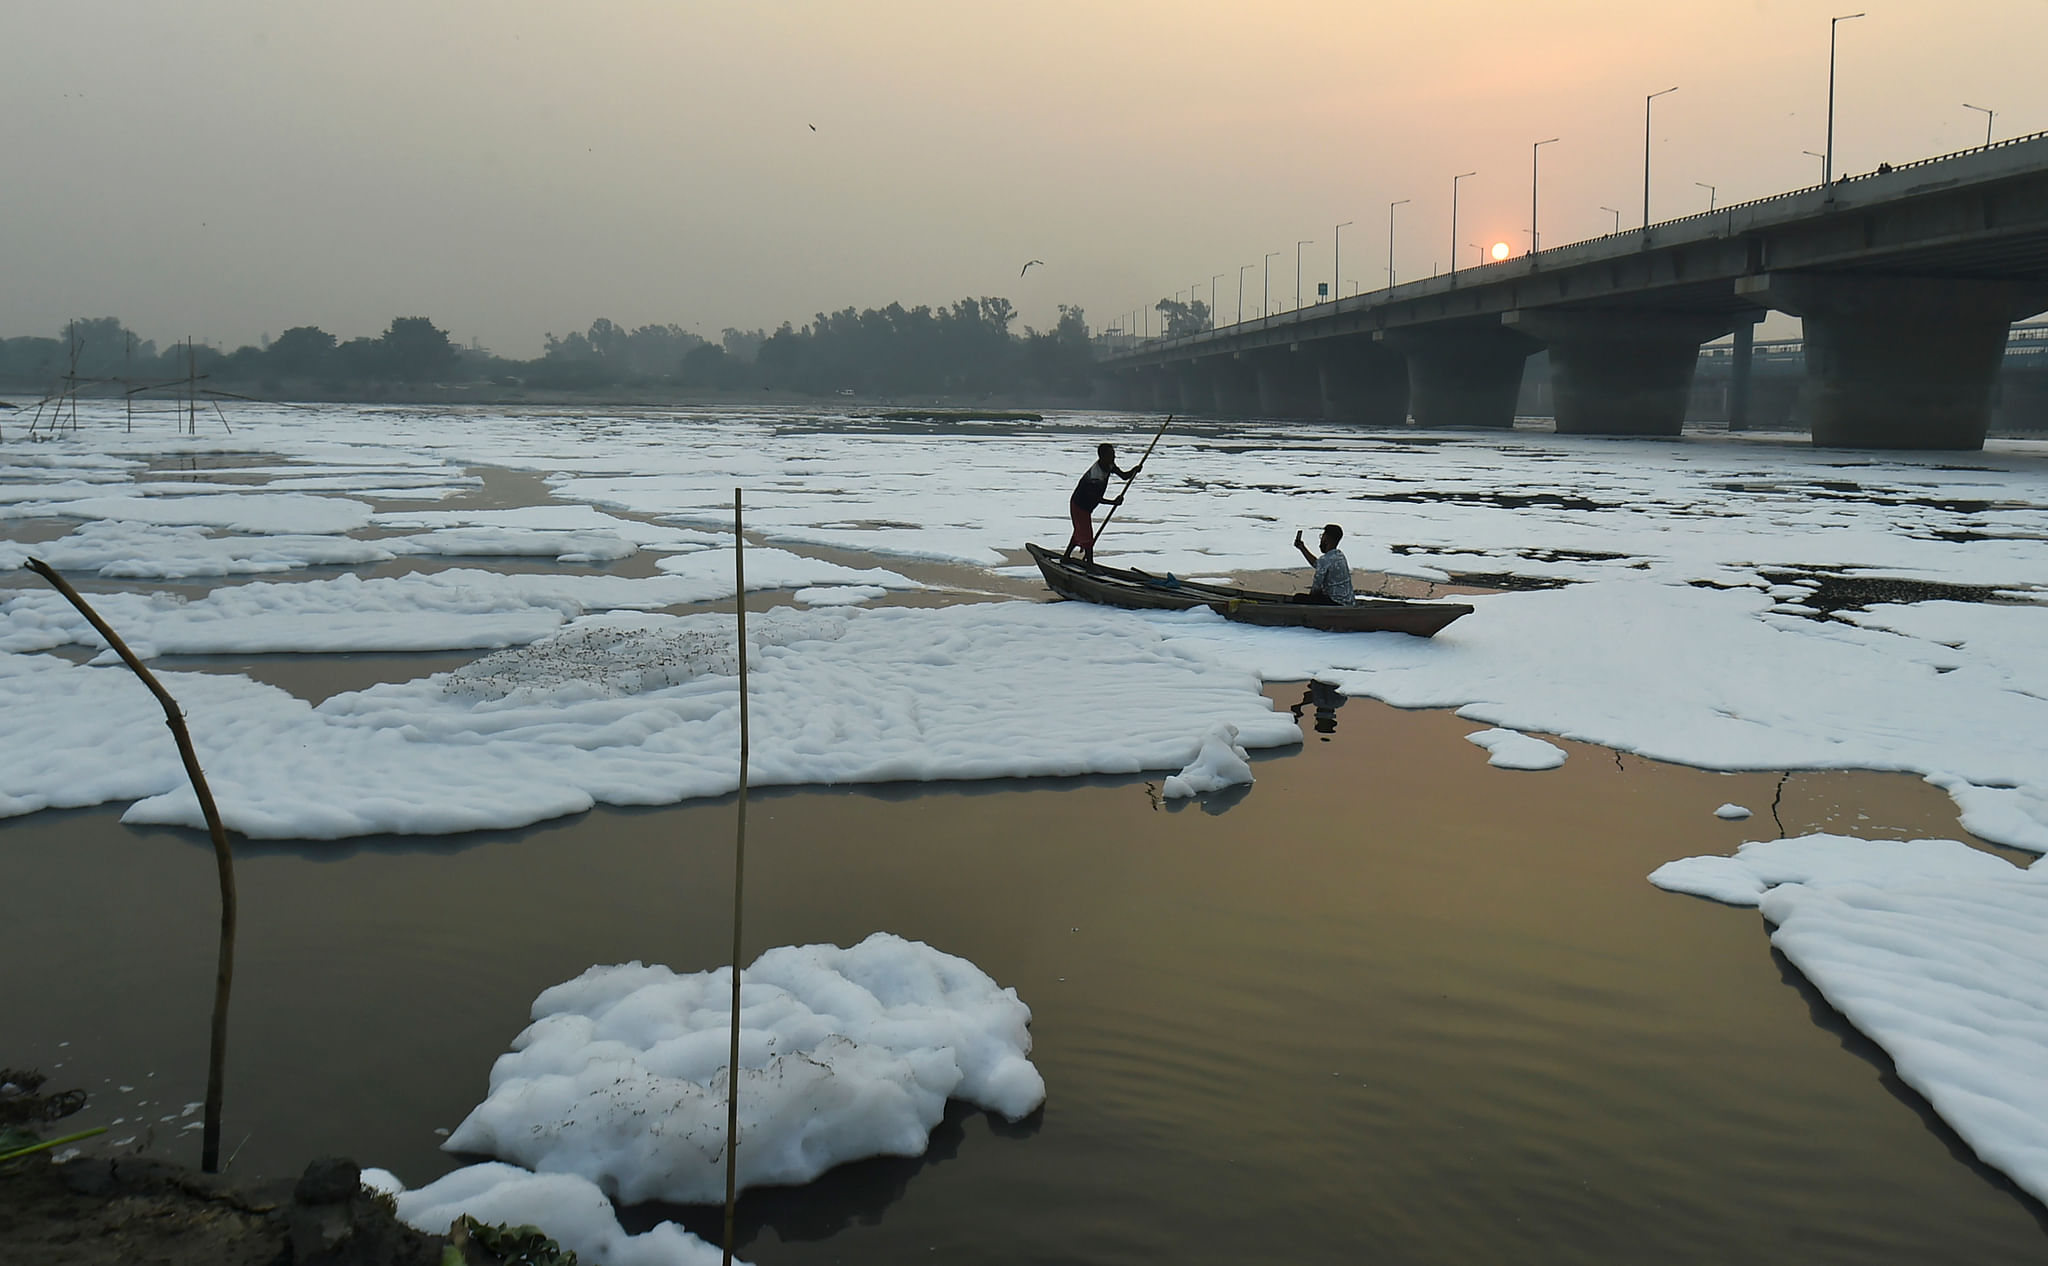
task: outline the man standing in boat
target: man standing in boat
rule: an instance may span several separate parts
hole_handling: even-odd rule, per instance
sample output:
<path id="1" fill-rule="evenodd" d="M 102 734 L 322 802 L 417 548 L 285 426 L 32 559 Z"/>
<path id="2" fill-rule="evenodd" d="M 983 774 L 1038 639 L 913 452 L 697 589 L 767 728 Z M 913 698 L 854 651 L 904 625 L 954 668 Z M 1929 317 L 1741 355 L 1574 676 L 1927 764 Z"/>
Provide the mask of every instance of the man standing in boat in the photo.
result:
<path id="1" fill-rule="evenodd" d="M 1295 601 L 1350 606 L 1355 599 L 1353 582 L 1347 559 L 1338 547 L 1343 535 L 1342 527 L 1329 523 L 1323 529 L 1319 543 L 1322 552 L 1319 558 L 1310 552 L 1304 542 L 1302 533 L 1298 530 L 1294 539 L 1295 547 L 1315 569 L 1310 590 L 1294 595 Z"/>
<path id="2" fill-rule="evenodd" d="M 1113 477 L 1123 478 L 1127 484 L 1143 469 L 1143 459 L 1129 471 L 1120 470 L 1115 463 L 1115 450 L 1113 444 L 1103 443 L 1098 446 L 1098 459 L 1084 474 L 1071 495 L 1070 512 L 1073 528 L 1070 540 L 1062 555 L 1062 561 L 1068 561 L 1077 548 L 1081 550 L 1085 562 L 1092 563 L 1095 534 L 1092 515 L 1100 504 L 1121 505 L 1124 497 L 1107 498 L 1108 481 Z"/>

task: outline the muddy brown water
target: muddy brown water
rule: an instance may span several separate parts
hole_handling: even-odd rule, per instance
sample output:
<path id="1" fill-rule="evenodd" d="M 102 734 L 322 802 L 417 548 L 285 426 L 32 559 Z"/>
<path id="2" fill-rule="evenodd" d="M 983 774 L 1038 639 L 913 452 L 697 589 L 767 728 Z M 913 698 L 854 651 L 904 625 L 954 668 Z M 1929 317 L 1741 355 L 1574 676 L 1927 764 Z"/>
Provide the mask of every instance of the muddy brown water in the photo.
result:
<path id="1" fill-rule="evenodd" d="M 1016 1126 L 955 1105 L 925 1158 L 855 1163 L 803 1188 L 750 1193 L 742 1202 L 743 1253 L 757 1262 L 1196 1262 L 2039 1261 L 2048 1215 L 1964 1147 L 1769 946 L 1758 914 L 1656 891 L 1642 877 L 1661 862 L 1778 834 L 1826 828 L 1895 837 L 1959 834 L 1948 799 L 1910 777 L 1855 773 L 1710 775 L 1572 743 L 1562 768 L 1535 774 L 1490 768 L 1455 716 L 1313 697 L 1296 684 L 1269 693 L 1302 709 L 1303 748 L 1260 757 L 1249 793 L 1203 805 L 1163 806 L 1145 779 L 777 790 L 752 799 L 747 879 L 747 946 L 853 940 L 886 929 L 970 958 L 1029 1002 L 1047 1106 Z M 289 1173 L 313 1155 L 341 1152 L 421 1184 L 458 1163 L 435 1145 L 472 1105 L 538 991 L 591 965 L 638 958 L 703 969 L 726 957 L 734 806 L 731 800 L 646 811 L 603 810 L 513 833 L 239 848 L 241 924 L 224 1135 L 238 1174 Z M 79 1128 L 126 1119 L 103 1138 L 191 1160 L 199 1142 L 178 1112 L 202 1095 L 216 910 L 210 851 L 196 833 L 127 827 L 98 811 L 40 814 L 3 825 L 6 1057 L 95 1092 Z M 629 1222 L 674 1216 L 715 1237 L 717 1211 L 637 1208 Z M 1711 815 L 1726 800 L 1758 811 L 1746 824 Z"/>

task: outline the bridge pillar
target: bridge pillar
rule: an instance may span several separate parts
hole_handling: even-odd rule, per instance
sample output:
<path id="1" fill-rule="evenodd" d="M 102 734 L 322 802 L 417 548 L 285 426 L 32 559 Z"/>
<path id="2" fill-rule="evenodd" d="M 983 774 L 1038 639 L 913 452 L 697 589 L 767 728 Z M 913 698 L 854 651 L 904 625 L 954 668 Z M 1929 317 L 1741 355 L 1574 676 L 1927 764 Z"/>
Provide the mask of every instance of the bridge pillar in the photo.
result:
<path id="1" fill-rule="evenodd" d="M 1323 415 L 1326 420 L 1350 422 L 1373 427 L 1405 427 L 1410 396 L 1406 360 L 1365 337 L 1326 341 L 1319 351 L 1317 369 Z"/>
<path id="2" fill-rule="evenodd" d="M 2010 324 L 2048 308 L 2048 288 L 2038 283 L 1809 273 L 1771 273 L 1737 279 L 1737 295 L 1801 317 L 1805 328 L 1805 365 L 1814 445 L 1858 448 L 1978 450 L 1983 447 Z"/>
<path id="3" fill-rule="evenodd" d="M 1258 413 L 1259 399 L 1256 370 L 1240 356 L 1235 354 L 1212 358 L 1210 381 L 1215 411 L 1220 416 L 1234 418 L 1250 418 Z"/>
<path id="4" fill-rule="evenodd" d="M 1178 400 L 1178 394 L 1173 385 L 1171 371 L 1161 366 L 1153 366 L 1140 371 L 1138 383 L 1139 407 L 1155 412 L 1167 413 Z"/>
<path id="5" fill-rule="evenodd" d="M 1512 427 L 1525 361 L 1539 344 L 1517 331 L 1495 324 L 1375 331 L 1375 340 L 1405 356 L 1408 382 L 1408 409 L 1417 427 Z"/>
<path id="6" fill-rule="evenodd" d="M 1751 376 L 1754 345 L 1754 323 L 1742 322 L 1734 330 L 1734 344 L 1731 357 L 1726 414 L 1727 429 L 1732 432 L 1749 430 Z"/>
<path id="7" fill-rule="evenodd" d="M 1320 418 L 1323 413 L 1316 369 L 1312 358 L 1290 347 L 1269 352 L 1254 359 L 1259 412 L 1263 417 Z"/>
<path id="8" fill-rule="evenodd" d="M 1763 313 L 1699 314 L 1644 310 L 1543 308 L 1506 311 L 1501 322 L 1544 342 L 1548 349 L 1557 433 L 1678 437 L 1681 433 L 1701 344 L 1726 332 L 1738 322 L 1753 326 Z"/>
<path id="9" fill-rule="evenodd" d="M 1170 372 L 1178 402 L 1176 412 L 1183 414 L 1205 412 L 1213 398 L 1207 382 L 1207 375 L 1199 362 L 1191 362 L 1176 367 Z"/>

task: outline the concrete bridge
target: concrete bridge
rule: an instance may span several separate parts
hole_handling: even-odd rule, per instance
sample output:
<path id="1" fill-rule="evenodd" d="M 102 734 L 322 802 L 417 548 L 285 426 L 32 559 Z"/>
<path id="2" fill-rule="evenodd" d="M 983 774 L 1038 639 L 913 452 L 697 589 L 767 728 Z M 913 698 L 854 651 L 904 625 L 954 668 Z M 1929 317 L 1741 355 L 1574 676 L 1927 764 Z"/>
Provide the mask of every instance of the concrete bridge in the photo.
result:
<path id="1" fill-rule="evenodd" d="M 1559 433 L 1672 436 L 1680 433 L 1702 343 L 1735 333 L 1728 416 L 1738 430 L 1746 417 L 1754 325 L 1772 308 L 1803 319 L 1807 401 L 1816 445 L 1878 448 L 1981 449 L 2009 327 L 2048 308 L 2048 132 L 1625 232 L 1192 335 L 1147 341 L 1099 362 L 1115 394 L 1127 407 L 1276 417 L 1308 416 L 1388 426 L 1510 427 L 1527 356 L 1547 349 Z"/>

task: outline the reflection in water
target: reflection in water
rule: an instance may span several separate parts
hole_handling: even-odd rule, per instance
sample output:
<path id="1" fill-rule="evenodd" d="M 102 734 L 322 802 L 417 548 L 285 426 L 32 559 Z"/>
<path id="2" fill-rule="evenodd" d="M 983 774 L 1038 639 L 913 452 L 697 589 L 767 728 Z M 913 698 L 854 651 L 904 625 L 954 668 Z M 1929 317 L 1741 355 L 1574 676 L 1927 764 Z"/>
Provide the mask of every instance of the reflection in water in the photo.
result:
<path id="1" fill-rule="evenodd" d="M 1803 1263 L 2039 1262 L 2043 1214 L 1909 1110 L 1818 996 L 1772 961 L 1757 913 L 1673 897 L 1642 878 L 1664 862 L 1768 837 L 1778 771 L 1715 775 L 1568 743 L 1574 759 L 1544 774 L 1504 772 L 1472 759 L 1466 720 L 1352 697 L 1343 737 L 1259 757 L 1255 792 L 1226 815 L 1153 812 L 1134 777 L 777 789 L 750 796 L 747 887 L 752 945 L 852 943 L 881 928 L 968 958 L 1025 1000 L 1049 1100 L 1027 1139 L 956 1104 L 923 1158 L 863 1161 L 801 1188 L 754 1191 L 739 1203 L 749 1259 L 789 1266 L 917 1261 L 1082 1262 L 1089 1266 L 1630 1261 L 1706 1266 L 1791 1256 Z M 459 1163 L 438 1145 L 486 1091 L 489 1071 L 544 989 L 597 964 L 637 959 L 695 971 L 727 960 L 733 800 L 657 809 L 600 809 L 512 833 L 237 848 L 242 908 L 230 1141 L 251 1134 L 236 1175 L 293 1175 L 315 1154 L 352 1154 L 419 1186 Z M 95 922 L 119 935 L 79 936 L 75 902 L 17 902 L 0 925 L 10 1062 L 34 1061 L 95 1092 L 78 1127 L 175 1115 L 205 1074 L 206 1035 L 186 1020 L 207 1008 L 215 940 L 189 913 L 213 900 L 199 832 L 125 826 L 114 808 L 10 818 L 0 830 L 0 870 L 13 892 L 90 893 Z M 1899 840 L 1960 834 L 1947 796 L 1912 776 L 1804 770 L 1784 780 L 1777 813 L 1789 835 L 1824 829 Z M 153 1153 L 196 1154 L 197 1134 L 158 1124 Z M 714 1230 L 718 1208 L 627 1211 Z M 1728 801 L 1754 806 L 1762 825 L 1716 818 Z M 1271 692 L 1277 710 L 1302 698 L 1293 682 Z"/>
<path id="2" fill-rule="evenodd" d="M 1823 993 L 1774 945 L 1769 956 L 1785 984 L 1793 989 L 1807 1005 L 1814 1027 L 1836 1036 L 1843 1050 L 1869 1064 L 1877 1072 L 1880 1085 L 1919 1118 L 1929 1133 L 1941 1141 L 1953 1160 L 2014 1199 L 2048 1233 L 2048 1208 L 1999 1170 L 1983 1162 L 1964 1139 L 1938 1114 L 1925 1096 L 1903 1081 L 1890 1054 L 1856 1028 L 1824 997 Z"/>
<path id="3" fill-rule="evenodd" d="M 1311 679 L 1300 702 L 1290 706 L 1290 713 L 1299 722 L 1305 709 L 1313 708 L 1314 714 L 1313 728 L 1323 742 L 1329 742 L 1337 727 L 1335 711 L 1345 703 L 1345 697 L 1335 685 Z"/>
<path id="4" fill-rule="evenodd" d="M 996 1137 L 1027 1140 L 1042 1127 L 1043 1108 L 1014 1123 L 955 1099 L 946 1104 L 944 1117 L 931 1133 L 926 1153 L 917 1157 L 879 1157 L 842 1165 L 805 1185 L 756 1188 L 742 1193 L 737 1201 L 735 1250 L 750 1249 L 765 1233 L 782 1242 L 814 1242 L 828 1239 L 853 1226 L 879 1227 L 891 1206 L 901 1201 L 918 1175 L 958 1156 L 971 1124 L 978 1120 Z M 713 1243 L 723 1235 L 722 1206 L 684 1206 L 654 1202 L 620 1209 L 620 1222 L 631 1232 L 640 1233 L 667 1219 Z"/>

